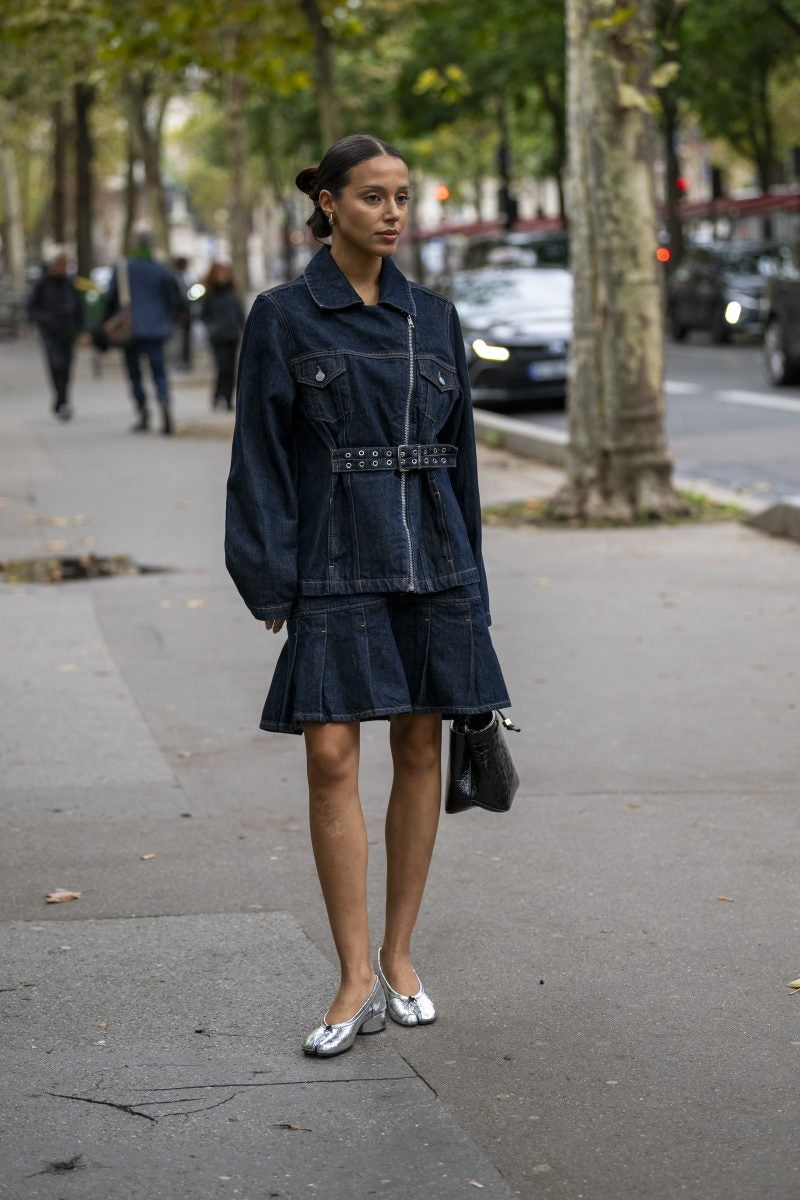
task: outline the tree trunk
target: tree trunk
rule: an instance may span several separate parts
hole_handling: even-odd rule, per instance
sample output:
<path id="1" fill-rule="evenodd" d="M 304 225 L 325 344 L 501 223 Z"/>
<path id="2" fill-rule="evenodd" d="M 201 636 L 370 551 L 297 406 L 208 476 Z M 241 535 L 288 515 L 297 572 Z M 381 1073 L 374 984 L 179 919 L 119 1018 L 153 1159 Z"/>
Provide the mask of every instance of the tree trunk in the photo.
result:
<path id="1" fill-rule="evenodd" d="M 300 6 L 312 36 L 314 53 L 316 95 L 323 152 L 340 137 L 340 112 L 335 80 L 335 69 L 332 38 L 329 29 L 323 22 L 318 0 L 300 0 Z"/>
<path id="2" fill-rule="evenodd" d="M 76 216 L 76 254 L 78 275 L 89 278 L 93 263 L 92 227 L 93 219 L 93 163 L 94 151 L 90 123 L 90 111 L 95 98 L 94 86 L 83 83 L 76 83 L 73 90 L 75 123 Z"/>
<path id="3" fill-rule="evenodd" d="M 130 252 L 132 241 L 132 232 L 137 216 L 137 209 L 138 189 L 136 177 L 136 166 L 137 158 L 134 140 L 129 124 L 127 142 L 127 159 L 125 183 L 125 204 L 121 242 L 119 252 L 122 257 L 126 257 Z"/>
<path id="4" fill-rule="evenodd" d="M 52 105 L 52 142 L 53 168 L 50 225 L 51 234 L 55 243 L 62 244 L 66 242 L 67 234 L 66 200 L 67 192 L 67 133 L 65 124 L 63 102 L 59 100 Z"/>
<path id="5" fill-rule="evenodd" d="M 684 250 L 683 226 L 679 209 L 677 181 L 681 174 L 681 168 L 677 150 L 677 141 L 679 125 L 676 97 L 668 88 L 661 93 L 663 120 L 665 164 L 665 192 L 667 215 L 667 224 L 670 241 L 670 270 L 682 261 Z"/>
<path id="6" fill-rule="evenodd" d="M 229 75 L 227 82 L 227 104 L 226 113 L 227 135 L 227 148 L 231 194 L 229 214 L 229 233 L 233 271 L 241 291 L 246 293 L 249 288 L 248 244 L 250 229 L 250 215 L 246 195 L 245 173 L 247 158 L 246 132 L 243 107 L 244 87 L 242 76 L 234 72 Z"/>
<path id="7" fill-rule="evenodd" d="M 0 97 L 0 191 L 2 214 L 2 235 L 5 264 L 5 273 L 12 287 L 18 291 L 25 288 L 25 243 L 16 160 L 12 147 L 2 142 L 2 131 L 8 128 L 9 106 Z"/>
<path id="8" fill-rule="evenodd" d="M 664 427 L 662 314 L 656 268 L 656 211 L 653 178 L 653 123 L 649 111 L 651 62 L 652 0 L 628 7 L 626 0 L 568 0 L 569 114 L 570 156 L 569 206 L 574 294 L 572 358 L 570 377 L 568 483 L 550 504 L 558 517 L 628 522 L 638 517 L 660 517 L 686 510 L 673 488 Z"/>
<path id="9" fill-rule="evenodd" d="M 156 246 L 169 256 L 170 250 L 170 232 L 167 211 L 167 200 L 161 173 L 162 139 L 163 120 L 169 99 L 166 95 L 155 96 L 153 81 L 149 73 L 141 76 L 129 76 L 126 82 L 130 128 L 138 156 L 142 161 L 144 169 L 147 218 L 154 235 Z"/>

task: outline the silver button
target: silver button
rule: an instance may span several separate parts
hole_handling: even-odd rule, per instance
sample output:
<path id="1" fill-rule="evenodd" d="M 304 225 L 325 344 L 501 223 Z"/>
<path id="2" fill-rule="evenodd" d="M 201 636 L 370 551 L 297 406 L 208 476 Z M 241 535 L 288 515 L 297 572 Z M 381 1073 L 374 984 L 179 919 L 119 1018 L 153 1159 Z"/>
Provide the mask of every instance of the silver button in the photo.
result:
<path id="1" fill-rule="evenodd" d="M 346 465 L 346 469 L 351 469 L 352 465 L 351 463 L 347 463 Z"/>
<path id="2" fill-rule="evenodd" d="M 359 450 L 359 456 L 363 457 L 365 452 L 363 451 L 365 450 Z"/>
<path id="3" fill-rule="evenodd" d="M 362 462 L 358 464 L 359 466 L 359 468 L 364 469 L 362 468 L 366 465 Z"/>
<path id="4" fill-rule="evenodd" d="M 375 468 L 379 466 L 379 465 L 378 461 L 373 461 L 372 464 L 373 468 Z M 363 466 L 365 464 L 359 464 Z"/>
<path id="5" fill-rule="evenodd" d="M 345 456 L 347 459 L 351 458 L 351 453 L 346 451 Z"/>
<path id="6" fill-rule="evenodd" d="M 322 382 L 326 377 L 325 372 L 319 367 L 315 375 L 315 380 L 318 382 Z"/>
<path id="7" fill-rule="evenodd" d="M 372 451 L 373 457 L 377 457 L 379 453 L 378 450 L 374 450 Z"/>
<path id="8" fill-rule="evenodd" d="M 439 373 L 438 377 L 438 381 L 442 386 L 446 386 L 446 381 L 441 373 Z"/>

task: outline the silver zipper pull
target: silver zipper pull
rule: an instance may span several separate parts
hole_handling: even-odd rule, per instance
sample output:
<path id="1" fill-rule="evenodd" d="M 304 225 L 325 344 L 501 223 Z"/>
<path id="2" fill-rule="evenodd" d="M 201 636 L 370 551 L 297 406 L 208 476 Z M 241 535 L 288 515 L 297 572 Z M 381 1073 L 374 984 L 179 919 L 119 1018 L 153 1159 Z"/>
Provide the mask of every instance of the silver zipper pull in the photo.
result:
<path id="1" fill-rule="evenodd" d="M 511 730 L 517 732 L 521 732 L 521 728 L 517 726 L 499 710 L 496 710 L 500 718 L 503 725 L 507 730 Z"/>
<path id="2" fill-rule="evenodd" d="M 407 321 L 410 328 L 414 330 L 415 326 L 414 322 L 412 318 L 408 313 L 407 316 Z"/>

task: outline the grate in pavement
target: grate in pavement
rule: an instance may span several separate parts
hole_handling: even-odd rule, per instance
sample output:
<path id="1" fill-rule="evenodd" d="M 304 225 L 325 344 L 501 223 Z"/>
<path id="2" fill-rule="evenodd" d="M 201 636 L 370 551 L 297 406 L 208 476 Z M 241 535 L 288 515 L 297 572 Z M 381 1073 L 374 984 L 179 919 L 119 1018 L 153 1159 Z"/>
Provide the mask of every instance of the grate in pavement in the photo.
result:
<path id="1" fill-rule="evenodd" d="M 129 557 L 124 555 L 99 556 L 86 554 L 75 556 L 51 556 L 11 560 L 0 563 L 0 575 L 5 583 L 31 583 L 48 584 L 134 575 L 167 573 L 173 568 L 139 564 Z"/>

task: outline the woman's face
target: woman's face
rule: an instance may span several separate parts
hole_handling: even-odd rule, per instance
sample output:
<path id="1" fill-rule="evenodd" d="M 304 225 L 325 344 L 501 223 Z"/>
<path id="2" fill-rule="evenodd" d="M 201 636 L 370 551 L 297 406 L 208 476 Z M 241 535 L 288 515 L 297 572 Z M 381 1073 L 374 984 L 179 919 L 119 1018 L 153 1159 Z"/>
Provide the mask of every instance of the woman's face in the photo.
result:
<path id="1" fill-rule="evenodd" d="M 408 218 L 409 181 L 407 165 L 394 155 L 380 155 L 363 161 L 351 169 L 349 182 L 336 198 L 325 189 L 320 192 L 320 204 L 324 211 L 336 215 L 332 242 L 345 242 L 362 252 L 384 257 L 392 255 Z"/>

